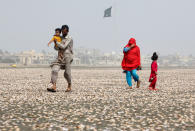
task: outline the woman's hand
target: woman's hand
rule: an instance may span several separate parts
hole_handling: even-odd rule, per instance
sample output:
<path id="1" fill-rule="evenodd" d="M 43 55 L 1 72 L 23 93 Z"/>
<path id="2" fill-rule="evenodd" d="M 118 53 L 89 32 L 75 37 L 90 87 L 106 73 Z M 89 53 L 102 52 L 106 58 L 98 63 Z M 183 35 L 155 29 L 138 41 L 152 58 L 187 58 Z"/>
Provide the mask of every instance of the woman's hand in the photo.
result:
<path id="1" fill-rule="evenodd" d="M 140 70 L 142 70 L 142 66 L 140 64 L 137 69 Z"/>

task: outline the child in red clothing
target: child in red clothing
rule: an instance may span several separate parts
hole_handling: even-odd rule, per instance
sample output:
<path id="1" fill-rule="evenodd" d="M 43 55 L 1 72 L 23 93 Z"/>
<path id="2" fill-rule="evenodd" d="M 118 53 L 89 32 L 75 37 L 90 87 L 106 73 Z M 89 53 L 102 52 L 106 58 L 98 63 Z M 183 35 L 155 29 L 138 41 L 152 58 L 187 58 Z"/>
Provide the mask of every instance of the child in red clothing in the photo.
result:
<path id="1" fill-rule="evenodd" d="M 153 61 L 151 65 L 151 72 L 149 80 L 150 83 L 149 88 L 151 90 L 157 90 L 156 87 L 157 77 L 157 73 L 158 65 L 157 64 L 158 56 L 156 52 L 154 52 L 152 57 L 151 58 Z"/>

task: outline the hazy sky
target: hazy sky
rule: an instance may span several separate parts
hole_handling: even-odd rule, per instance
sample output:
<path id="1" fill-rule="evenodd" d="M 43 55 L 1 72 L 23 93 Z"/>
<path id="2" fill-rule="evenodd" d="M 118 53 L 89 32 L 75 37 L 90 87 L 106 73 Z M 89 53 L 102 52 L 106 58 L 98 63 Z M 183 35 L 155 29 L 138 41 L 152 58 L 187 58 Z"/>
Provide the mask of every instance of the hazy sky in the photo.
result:
<path id="1" fill-rule="evenodd" d="M 0 0 L 0 34 L 1 40 L 0 45 L 0 49 L 17 52 L 16 51 L 35 49 L 40 51 L 41 49 L 52 51 L 52 48 L 46 47 L 47 43 L 51 38 L 54 33 L 54 29 L 64 24 L 68 24 L 70 27 L 70 33 L 74 40 L 74 47 L 79 47 L 81 46 L 89 48 L 96 48 L 105 51 L 120 51 L 122 48 L 128 41 L 130 37 L 134 37 L 137 39 L 137 43 L 140 47 L 143 54 L 150 53 L 157 50 L 161 54 L 172 54 L 177 52 L 186 55 L 191 54 L 195 55 L 195 0 L 54 0 Z M 103 18 L 103 14 L 105 9 L 111 6 L 113 6 L 112 18 Z"/>

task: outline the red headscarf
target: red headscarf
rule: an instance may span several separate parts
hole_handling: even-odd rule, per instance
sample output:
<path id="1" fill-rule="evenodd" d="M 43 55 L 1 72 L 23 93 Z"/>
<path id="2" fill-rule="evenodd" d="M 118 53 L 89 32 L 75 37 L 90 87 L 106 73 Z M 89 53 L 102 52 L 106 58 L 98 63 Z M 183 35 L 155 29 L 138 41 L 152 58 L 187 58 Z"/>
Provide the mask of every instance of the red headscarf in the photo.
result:
<path id="1" fill-rule="evenodd" d="M 140 50 L 138 46 L 136 44 L 136 40 L 133 38 L 131 38 L 128 43 L 125 47 L 130 47 L 131 44 L 134 44 L 134 47 L 129 50 L 128 52 L 124 52 L 124 57 L 122 61 L 122 64 L 121 65 L 123 70 L 131 71 L 132 70 L 138 68 L 139 65 L 140 67 L 141 63 Z"/>
<path id="2" fill-rule="evenodd" d="M 131 38 L 128 43 L 129 45 L 134 44 L 136 45 L 136 41 L 135 38 Z"/>

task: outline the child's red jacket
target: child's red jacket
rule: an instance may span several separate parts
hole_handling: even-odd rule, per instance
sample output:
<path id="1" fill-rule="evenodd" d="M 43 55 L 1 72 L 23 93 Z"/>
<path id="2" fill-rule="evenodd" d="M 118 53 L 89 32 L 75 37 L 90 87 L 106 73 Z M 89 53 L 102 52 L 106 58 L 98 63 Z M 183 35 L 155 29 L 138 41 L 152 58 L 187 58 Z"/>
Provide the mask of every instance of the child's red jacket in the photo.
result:
<path id="1" fill-rule="evenodd" d="M 157 72 L 158 66 L 156 61 L 153 61 L 151 65 L 151 73 L 149 78 L 149 82 L 151 82 L 151 78 L 154 78 L 152 79 L 156 78 L 156 73 L 154 72 Z"/>

